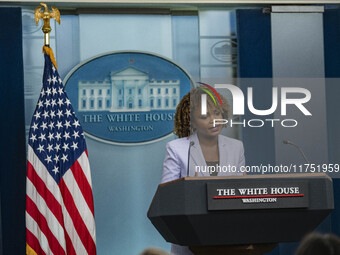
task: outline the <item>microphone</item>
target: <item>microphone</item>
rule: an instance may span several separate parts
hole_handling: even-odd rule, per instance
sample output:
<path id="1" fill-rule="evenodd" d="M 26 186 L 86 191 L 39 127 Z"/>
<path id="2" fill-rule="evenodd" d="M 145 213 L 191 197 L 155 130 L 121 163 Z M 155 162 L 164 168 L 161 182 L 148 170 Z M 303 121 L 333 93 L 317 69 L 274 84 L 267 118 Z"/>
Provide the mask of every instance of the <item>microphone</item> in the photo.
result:
<path id="1" fill-rule="evenodd" d="M 288 144 L 292 145 L 297 148 L 303 157 L 307 164 L 311 164 L 310 163 L 303 151 L 299 146 L 292 142 L 287 140 L 283 140 L 283 142 L 282 140 L 283 144 Z"/>
<path id="2" fill-rule="evenodd" d="M 187 172 L 187 176 L 189 176 L 189 170 L 190 156 L 190 152 L 191 148 L 195 143 L 192 141 L 191 141 L 189 146 L 188 153 L 188 157 Z"/>

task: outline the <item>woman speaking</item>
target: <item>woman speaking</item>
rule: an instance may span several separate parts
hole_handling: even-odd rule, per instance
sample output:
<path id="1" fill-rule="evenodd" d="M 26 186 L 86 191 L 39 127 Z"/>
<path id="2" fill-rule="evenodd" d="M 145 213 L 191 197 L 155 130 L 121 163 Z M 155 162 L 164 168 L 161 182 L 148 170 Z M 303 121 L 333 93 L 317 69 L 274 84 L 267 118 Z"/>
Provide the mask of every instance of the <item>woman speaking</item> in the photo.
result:
<path id="1" fill-rule="evenodd" d="M 226 99 L 209 86 L 203 86 L 194 89 L 184 96 L 178 105 L 176 110 L 174 128 L 174 132 L 179 138 L 168 143 L 166 147 L 166 154 L 163 165 L 163 170 L 161 182 L 163 183 L 187 176 L 216 176 L 243 175 L 240 169 L 245 163 L 243 146 L 242 142 L 235 139 L 229 138 L 220 134 L 224 125 L 215 125 L 214 120 L 221 119 L 228 119 L 229 115 L 229 106 Z M 172 244 L 171 253 L 175 255 L 192 255 L 193 253 L 186 247 Z M 206 105 L 206 114 L 202 114 L 202 104 L 201 99 L 203 94 L 206 94 Z"/>

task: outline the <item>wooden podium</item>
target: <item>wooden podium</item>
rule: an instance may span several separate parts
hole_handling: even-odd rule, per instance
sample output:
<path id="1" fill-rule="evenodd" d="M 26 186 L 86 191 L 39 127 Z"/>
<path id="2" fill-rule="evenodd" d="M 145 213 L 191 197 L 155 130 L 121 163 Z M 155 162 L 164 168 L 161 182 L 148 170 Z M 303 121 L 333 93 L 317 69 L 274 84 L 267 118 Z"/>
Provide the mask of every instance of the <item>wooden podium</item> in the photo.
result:
<path id="1" fill-rule="evenodd" d="M 187 246 L 197 255 L 214 254 L 261 254 L 269 252 L 280 242 L 296 242 L 301 240 L 303 236 L 315 229 L 321 222 L 334 208 L 332 180 L 325 174 L 287 174 L 235 176 L 225 177 L 187 177 L 159 185 L 147 214 L 149 219 L 166 241 L 176 244 Z"/>

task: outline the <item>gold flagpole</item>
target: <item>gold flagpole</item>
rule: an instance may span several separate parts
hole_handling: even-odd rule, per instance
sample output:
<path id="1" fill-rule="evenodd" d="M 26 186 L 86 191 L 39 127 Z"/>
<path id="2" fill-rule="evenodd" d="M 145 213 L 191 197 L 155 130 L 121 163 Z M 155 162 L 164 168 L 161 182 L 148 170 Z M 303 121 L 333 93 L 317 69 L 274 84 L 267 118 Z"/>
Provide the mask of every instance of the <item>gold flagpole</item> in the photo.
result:
<path id="1" fill-rule="evenodd" d="M 49 34 L 51 31 L 52 30 L 50 24 L 50 18 L 54 18 L 60 25 L 60 14 L 59 10 L 55 7 L 51 6 L 52 11 L 50 12 L 46 4 L 44 3 L 40 3 L 40 5 L 41 5 L 45 8 L 43 12 L 41 11 L 42 7 L 40 6 L 36 7 L 35 12 L 35 21 L 37 26 L 39 21 L 42 18 L 44 22 L 42 29 L 45 35 L 45 46 L 49 47 L 50 42 L 49 38 Z"/>
<path id="2" fill-rule="evenodd" d="M 50 41 L 49 34 L 52 30 L 50 24 L 50 18 L 54 18 L 60 25 L 60 14 L 59 10 L 55 7 L 51 6 L 52 10 L 51 13 L 45 3 L 40 3 L 40 5 L 41 5 L 45 8 L 43 12 L 41 11 L 42 7 L 41 6 L 36 7 L 35 12 L 35 22 L 37 26 L 39 21 L 42 17 L 44 24 L 42 28 L 43 33 L 44 31 L 45 39 L 45 43 L 43 47 L 43 53 L 45 53 L 50 56 L 50 58 L 55 67 L 56 68 L 57 68 L 57 64 L 52 50 L 50 47 Z"/>

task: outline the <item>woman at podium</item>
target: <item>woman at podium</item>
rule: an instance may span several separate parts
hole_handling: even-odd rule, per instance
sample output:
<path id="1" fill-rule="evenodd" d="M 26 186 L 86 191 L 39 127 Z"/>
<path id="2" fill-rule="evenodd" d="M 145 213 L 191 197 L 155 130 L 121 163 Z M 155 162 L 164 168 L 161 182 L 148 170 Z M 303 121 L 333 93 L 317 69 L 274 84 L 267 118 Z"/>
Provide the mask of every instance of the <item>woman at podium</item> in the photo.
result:
<path id="1" fill-rule="evenodd" d="M 163 183 L 188 176 L 216 176 L 243 175 L 241 168 L 245 163 L 244 152 L 243 145 L 241 141 L 224 136 L 220 134 L 226 124 L 215 124 L 220 120 L 227 120 L 230 113 L 230 108 L 226 99 L 209 86 L 204 86 L 194 89 L 184 96 L 178 105 L 176 110 L 174 128 L 174 132 L 179 138 L 168 143 L 166 147 L 166 154 L 163 165 L 163 170 L 161 182 Z M 177 255 L 192 255 L 193 253 L 186 247 L 172 244 L 171 253 Z M 205 102 L 202 101 L 202 94 L 205 94 L 204 98 Z M 206 111 L 202 113 L 202 106 Z"/>

